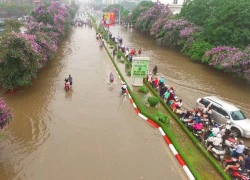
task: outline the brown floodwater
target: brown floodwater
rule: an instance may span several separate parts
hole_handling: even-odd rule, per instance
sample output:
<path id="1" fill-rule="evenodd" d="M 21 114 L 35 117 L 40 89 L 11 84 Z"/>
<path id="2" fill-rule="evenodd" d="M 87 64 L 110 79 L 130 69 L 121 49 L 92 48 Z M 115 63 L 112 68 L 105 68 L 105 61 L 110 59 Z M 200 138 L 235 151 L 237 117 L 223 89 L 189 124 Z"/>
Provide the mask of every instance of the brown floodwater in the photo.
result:
<path id="1" fill-rule="evenodd" d="M 99 49 L 94 30 L 87 27 L 74 28 L 71 33 L 61 45 L 55 58 L 38 74 L 38 78 L 34 80 L 32 86 L 24 89 L 20 93 L 3 95 L 8 105 L 14 109 L 15 118 L 3 132 L 4 136 L 0 143 L 0 180 L 7 180 L 11 179 L 22 180 L 58 180 L 75 179 L 98 180 L 158 179 L 187 179 L 181 167 L 169 150 L 158 130 L 150 126 L 136 115 L 133 108 L 128 99 L 120 96 L 119 91 L 121 84 L 115 73 L 115 83 L 111 86 L 108 82 L 108 74 L 114 69 L 104 49 Z M 64 80 L 70 73 L 73 78 L 73 87 L 67 94 L 64 90 Z"/>
<path id="2" fill-rule="evenodd" d="M 213 68 L 203 64 L 194 62 L 182 54 L 163 45 L 152 37 L 147 36 L 133 29 L 121 27 L 119 33 L 122 38 L 125 45 L 131 49 L 142 49 L 142 56 L 146 56 L 150 58 L 150 65 L 149 69 L 152 70 L 155 64 L 157 65 L 159 74 L 165 77 L 166 84 L 171 85 L 176 89 L 176 93 L 178 97 L 184 100 L 184 107 L 188 109 L 194 108 L 197 98 L 214 95 L 226 100 L 227 101 L 232 103 L 242 110 L 250 118 L 250 83 L 245 80 L 240 79 L 226 73 L 213 69 Z M 114 36 L 118 37 L 118 30 L 117 26 L 115 26 L 110 28 L 110 29 Z M 245 139 L 248 145 L 250 145 L 250 139 Z"/>

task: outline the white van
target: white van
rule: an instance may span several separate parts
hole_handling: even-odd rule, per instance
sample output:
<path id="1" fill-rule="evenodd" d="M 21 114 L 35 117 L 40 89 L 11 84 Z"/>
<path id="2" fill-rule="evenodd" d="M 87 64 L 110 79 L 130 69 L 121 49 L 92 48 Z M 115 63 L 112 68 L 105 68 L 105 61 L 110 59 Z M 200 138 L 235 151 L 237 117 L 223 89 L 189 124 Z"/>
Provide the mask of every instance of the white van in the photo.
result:
<path id="1" fill-rule="evenodd" d="M 242 136 L 248 138 L 250 138 L 250 120 L 246 117 L 242 111 L 233 105 L 229 103 L 214 96 L 210 96 L 206 97 L 200 98 L 196 101 L 197 107 L 201 107 L 202 108 L 206 106 L 210 106 L 212 110 L 212 119 L 216 122 L 220 124 L 226 124 L 227 121 L 230 120 L 232 125 L 232 131 L 234 131 L 237 136 Z"/>

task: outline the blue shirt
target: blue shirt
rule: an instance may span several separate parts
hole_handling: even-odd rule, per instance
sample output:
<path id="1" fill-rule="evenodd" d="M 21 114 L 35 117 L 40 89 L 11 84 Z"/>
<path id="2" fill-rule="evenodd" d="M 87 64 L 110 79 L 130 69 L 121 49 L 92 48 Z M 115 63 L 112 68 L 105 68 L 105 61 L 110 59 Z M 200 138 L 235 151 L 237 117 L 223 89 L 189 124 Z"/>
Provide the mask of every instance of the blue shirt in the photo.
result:
<path id="1" fill-rule="evenodd" d="M 165 79 L 164 81 L 164 78 L 160 78 L 159 82 L 164 83 Z"/>

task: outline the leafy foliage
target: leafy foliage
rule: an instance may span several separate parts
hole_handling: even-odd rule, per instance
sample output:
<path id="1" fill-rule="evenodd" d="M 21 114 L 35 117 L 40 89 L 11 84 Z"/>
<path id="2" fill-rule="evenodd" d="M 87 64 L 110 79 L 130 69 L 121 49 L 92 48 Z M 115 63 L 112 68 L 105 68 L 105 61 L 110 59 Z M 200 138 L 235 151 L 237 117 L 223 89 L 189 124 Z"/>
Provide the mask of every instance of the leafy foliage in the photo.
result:
<path id="1" fill-rule="evenodd" d="M 48 60 L 52 58 L 54 53 L 56 52 L 57 46 L 60 40 L 68 29 L 70 15 L 66 6 L 62 5 L 58 2 L 55 2 L 47 6 L 41 3 L 32 11 L 32 17 L 27 25 L 27 32 L 23 34 L 24 33 L 8 33 L 3 36 L 0 45 L 0 49 L 3 51 L 0 51 L 0 85 L 6 88 L 12 89 L 18 86 L 26 86 L 31 85 L 32 78 L 35 78 L 38 71 L 40 69 L 45 65 Z"/>
<path id="2" fill-rule="evenodd" d="M 152 35 L 156 35 L 160 33 L 162 29 L 162 28 L 167 22 L 171 16 L 172 14 L 172 12 L 168 6 L 161 4 L 157 4 L 159 5 L 155 8 L 159 8 L 160 13 L 159 15 L 152 25 L 151 29 L 150 30 L 150 34 Z M 159 35 L 158 36 L 159 38 Z"/>
<path id="3" fill-rule="evenodd" d="M 156 113 L 156 115 L 158 120 L 163 123 L 166 124 L 170 123 L 169 122 L 169 117 L 163 113 L 159 111 Z"/>
<path id="4" fill-rule="evenodd" d="M 141 86 L 138 91 L 146 94 L 147 92 L 148 94 L 148 89 L 144 86 Z"/>
<path id="5" fill-rule="evenodd" d="M 250 44 L 250 7 L 250 0 L 240 0 L 236 1 L 228 0 L 193 0 L 184 6 L 181 11 L 180 16 L 198 25 L 204 26 L 204 30 L 201 34 L 204 40 L 216 46 L 226 45 L 227 46 L 235 46 L 240 48 L 244 48 Z"/>
<path id="6" fill-rule="evenodd" d="M 35 37 L 31 35 L 27 35 L 14 33 L 10 33 L 5 35 L 4 35 L 1 41 L 0 45 L 0 49 L 4 49 L 0 53 L 0 74 L 1 82 L 2 86 L 10 89 L 16 86 L 26 86 L 31 84 L 31 79 L 35 77 L 38 69 L 38 59 L 41 59 L 37 54 L 39 53 L 40 47 L 35 41 Z"/>
<path id="7" fill-rule="evenodd" d="M 157 97 L 151 96 L 153 97 L 148 97 L 148 99 L 147 99 L 151 107 L 155 107 L 159 102 L 159 99 Z"/>
<path id="8" fill-rule="evenodd" d="M 22 22 L 21 24 L 18 20 L 6 20 L 4 23 L 5 33 L 12 32 L 12 31 L 16 32 L 20 32 L 20 27 L 22 26 Z"/>
<path id="9" fill-rule="evenodd" d="M 219 46 L 211 50 L 206 52 L 204 59 L 203 57 L 203 62 L 210 63 L 208 64 L 218 69 L 221 69 L 228 72 L 233 72 L 241 76 L 250 77 L 250 47 L 249 47 L 244 50 L 243 51 L 237 48 L 224 46 Z"/>
<path id="10" fill-rule="evenodd" d="M 163 4 L 159 3 L 155 3 L 154 6 L 153 6 L 146 11 L 145 13 L 141 13 L 137 20 L 136 24 L 135 25 L 138 30 L 145 32 L 150 32 L 150 29 L 152 34 L 154 34 L 159 31 L 159 27 L 163 26 L 164 21 L 162 23 L 160 19 L 157 25 L 156 23 L 154 22 L 160 18 L 160 17 L 166 19 L 171 12 L 167 6 Z M 153 24 L 155 24 L 155 27 L 152 29 L 151 30 Z"/>
<path id="11" fill-rule="evenodd" d="M 206 52 L 207 51 L 213 48 L 214 46 L 204 41 L 194 41 L 191 46 L 187 51 L 187 48 L 184 52 L 184 54 L 185 54 L 191 58 L 192 60 L 197 61 L 201 61 L 203 57 Z"/>
<path id="12" fill-rule="evenodd" d="M 195 23 L 196 25 L 203 26 L 205 21 L 211 16 L 212 9 L 217 5 L 220 0 L 193 0 L 189 2 L 184 4 L 179 15 L 179 17 L 184 18 L 189 21 Z"/>
<path id="13" fill-rule="evenodd" d="M 195 33 L 200 30 L 199 29 L 197 26 L 190 22 L 186 20 L 182 19 L 172 19 L 168 21 L 167 21 L 163 28 L 165 31 L 165 33 L 162 39 L 166 44 L 173 47 L 177 47 L 183 43 L 182 40 L 188 41 L 186 40 L 189 39 L 190 43 L 191 44 L 194 39 L 192 38 L 190 39 L 194 33 Z"/>
<path id="14" fill-rule="evenodd" d="M 13 118 L 13 115 L 10 108 L 8 107 L 7 106 L 5 102 L 1 97 L 0 99 L 0 128 L 2 129 L 7 125 L 8 125 Z"/>
<path id="15" fill-rule="evenodd" d="M 142 1 L 134 10 L 133 8 L 131 20 L 133 24 L 136 24 L 137 20 L 141 13 L 145 13 L 148 9 L 154 6 L 154 3 L 151 1 Z"/>

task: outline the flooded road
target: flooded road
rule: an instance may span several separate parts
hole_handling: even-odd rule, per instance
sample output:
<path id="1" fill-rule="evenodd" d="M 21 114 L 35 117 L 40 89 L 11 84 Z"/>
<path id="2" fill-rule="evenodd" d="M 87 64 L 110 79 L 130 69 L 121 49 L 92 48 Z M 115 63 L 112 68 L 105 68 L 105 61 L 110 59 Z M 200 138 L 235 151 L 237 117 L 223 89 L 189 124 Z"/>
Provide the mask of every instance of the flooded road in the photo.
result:
<path id="1" fill-rule="evenodd" d="M 119 91 L 121 85 L 116 73 L 113 87 L 108 84 L 108 74 L 114 69 L 104 49 L 100 51 L 99 44 L 95 39 L 95 30 L 88 28 L 75 28 L 71 34 L 62 44 L 55 59 L 49 63 L 39 74 L 32 86 L 17 94 L 4 96 L 8 105 L 14 109 L 15 119 L 5 131 L 4 136 L 0 143 L 0 180 L 14 179 L 29 180 L 84 179 L 89 180 L 158 179 L 187 179 L 181 167 L 170 152 L 158 130 L 150 126 L 138 117 L 128 99 L 120 96 Z M 64 80 L 70 73 L 73 78 L 73 87 L 67 94 L 64 90 Z"/>
<path id="2" fill-rule="evenodd" d="M 184 101 L 184 107 L 190 109 L 195 107 L 196 100 L 201 97 L 214 95 L 220 97 L 225 100 L 232 103 L 242 110 L 250 119 L 250 84 L 246 81 L 233 78 L 233 76 L 214 69 L 206 65 L 194 62 L 175 50 L 168 49 L 168 48 L 160 44 L 160 42 L 151 37 L 149 37 L 130 28 L 121 27 L 119 32 L 126 46 L 127 46 L 131 49 L 137 49 L 142 48 L 142 56 L 148 56 L 150 59 L 150 70 L 153 70 L 154 65 L 158 65 L 158 72 L 165 77 L 166 84 L 173 85 L 179 98 L 182 98 Z M 118 28 L 119 27 L 115 26 L 110 29 L 114 36 L 118 37 Z M 249 143 L 250 146 L 250 140 Z"/>

